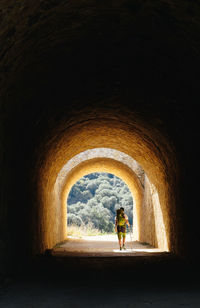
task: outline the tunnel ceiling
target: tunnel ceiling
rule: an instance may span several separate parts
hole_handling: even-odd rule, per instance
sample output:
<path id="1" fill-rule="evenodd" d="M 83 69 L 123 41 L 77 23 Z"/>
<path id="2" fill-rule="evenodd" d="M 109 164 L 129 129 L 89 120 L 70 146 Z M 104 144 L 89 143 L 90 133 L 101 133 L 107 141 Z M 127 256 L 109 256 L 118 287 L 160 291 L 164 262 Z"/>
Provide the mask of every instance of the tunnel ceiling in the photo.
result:
<path id="1" fill-rule="evenodd" d="M 179 135 L 184 127 L 183 112 L 188 113 L 187 106 L 188 101 L 193 102 L 198 89 L 200 29 L 199 22 L 199 5 L 188 1 L 142 1 L 138 0 L 133 2 L 129 0 L 101 2 L 93 1 L 42 1 L 37 0 L 30 4 L 25 1 L 13 1 L 1 1 L 0 8 L 1 19 L 0 37 L 1 41 L 0 62 L 1 73 L 0 78 L 2 111 L 6 129 L 9 130 L 10 123 L 16 126 L 21 138 L 27 141 L 29 132 L 32 136 L 30 144 L 27 148 L 33 153 L 31 148 L 33 142 L 44 143 L 45 138 L 49 138 L 50 132 L 54 136 L 59 123 L 64 122 L 66 127 L 85 120 L 98 118 L 103 109 L 104 116 L 118 119 L 123 116 L 123 120 L 133 122 L 131 113 L 167 134 L 178 143 L 182 142 L 174 134 L 174 128 Z M 34 136 L 32 131 L 34 126 Z"/>
<path id="2" fill-rule="evenodd" d="M 3 75 L 1 79 L 1 89 L 9 90 L 9 95 L 19 99 L 22 104 L 27 104 L 27 100 L 33 100 L 33 96 L 43 95 L 43 109 L 50 111 L 49 99 L 54 100 L 55 105 L 65 105 L 65 101 L 61 99 L 66 93 L 66 86 L 68 101 L 71 97 L 89 96 L 93 98 L 108 95 L 119 95 L 130 99 L 140 97 L 133 104 L 140 109 L 142 99 L 142 110 L 160 113 L 157 108 L 160 103 L 160 97 L 164 97 L 163 109 L 167 108 L 176 113 L 178 106 L 174 107 L 174 100 L 185 98 L 186 92 L 189 96 L 198 88 L 199 41 L 199 4 L 191 3 L 191 1 L 133 1 L 128 0 L 103 2 L 91 1 L 46 1 L 38 0 L 31 4 L 24 1 L 13 1 L 1 1 L 0 7 L 1 17 L 1 52 L 0 56 Z M 21 97 L 21 88 L 23 88 L 23 97 Z M 182 88 L 186 89 L 183 96 Z"/>

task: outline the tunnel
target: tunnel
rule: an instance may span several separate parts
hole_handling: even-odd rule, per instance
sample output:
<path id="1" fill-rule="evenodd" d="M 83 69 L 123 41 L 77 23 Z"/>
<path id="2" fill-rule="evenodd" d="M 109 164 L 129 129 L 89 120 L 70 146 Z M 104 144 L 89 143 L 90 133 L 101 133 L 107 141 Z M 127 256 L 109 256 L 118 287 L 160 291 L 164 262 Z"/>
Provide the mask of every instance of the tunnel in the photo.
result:
<path id="1" fill-rule="evenodd" d="M 66 200 L 70 189 L 75 182 L 84 175 L 93 172 L 110 172 L 122 178 L 127 183 L 136 199 L 134 230 L 135 238 L 143 242 L 148 242 L 153 245 L 166 250 L 170 245 L 172 252 L 174 244 L 170 243 L 170 233 L 168 224 L 169 218 L 168 207 L 173 200 L 167 201 L 168 196 L 160 205 L 159 201 L 152 206 L 150 200 L 152 194 L 147 190 L 150 190 L 150 183 L 147 176 L 143 175 L 145 177 L 141 183 L 138 177 L 143 171 L 141 167 L 135 162 L 135 165 L 129 167 L 125 163 L 126 156 L 121 152 L 115 150 L 112 154 L 116 153 L 115 158 L 101 157 L 100 153 L 98 155 L 98 149 L 96 149 L 96 155 L 100 156 L 89 159 L 88 154 L 85 158 L 76 159 L 77 167 L 72 163 L 72 169 L 68 169 L 64 166 L 57 178 L 57 179 L 52 189 L 46 186 L 47 181 L 43 180 L 45 184 L 44 190 L 46 190 L 47 198 L 52 198 L 44 203 L 41 207 L 46 208 L 47 214 L 51 219 L 49 222 L 50 230 L 49 232 L 52 237 L 51 242 L 47 243 L 47 248 L 51 248 L 52 244 L 64 240 L 67 235 L 65 230 L 66 222 Z M 105 145 L 101 140 L 105 138 L 112 141 L 106 144 L 115 148 L 122 144 L 115 133 L 112 125 L 110 132 L 107 126 L 105 130 L 105 137 L 101 129 L 98 133 L 98 129 L 95 122 L 95 128 L 91 128 L 85 127 L 86 138 L 79 135 L 73 138 L 73 142 L 77 143 L 80 139 L 82 145 L 85 138 L 87 144 L 86 149 L 90 146 L 96 147 L 95 144 Z M 56 230 L 62 229 L 64 230 L 59 232 L 61 237 L 53 240 L 53 224 Z M 162 189 L 167 188 L 166 182 L 159 192 L 162 201 L 162 194 L 167 195 L 168 192 L 163 193 Z M 128 138 L 122 130 L 117 134 L 128 140 Z M 161 171 L 157 175 L 160 185 L 163 176 Z M 152 163 L 159 169 L 159 164 L 156 160 Z M 87 135 L 90 131 L 95 132 L 95 136 Z M 58 216 L 63 217 L 58 219 L 56 213 L 59 211 L 59 207 L 61 212 Z M 54 164 L 50 169 L 56 171 Z M 43 218 L 46 224 L 48 225 L 47 218 Z M 132 139 L 134 149 L 137 146 Z M 52 154 L 56 163 L 56 154 Z M 156 224 L 157 232 L 153 233 Z M 49 214 L 51 207 L 53 212 L 51 215 Z M 94 146 L 91 140 L 96 140 Z M 62 156 L 64 150 L 59 147 L 59 151 L 62 150 Z M 53 219 L 57 219 L 57 228 L 56 224 Z M 67 153 L 63 156 L 67 160 Z M 143 186 L 145 186 L 145 194 L 143 191 Z M 78 131 L 84 131 L 79 127 Z M 64 136 L 65 142 L 67 142 L 67 138 Z M 118 143 L 115 146 L 113 141 Z M 156 215 L 161 217 L 156 219 Z M 153 182 L 155 188 L 156 182 Z M 78 150 L 81 151 L 80 145 Z M 52 190 L 52 194 L 48 193 Z M 149 224 L 146 220 L 150 220 Z M 41 244 L 44 241 L 40 240 Z M 100 139 L 98 142 L 98 136 Z M 50 178 L 53 178 L 51 174 Z M 40 199 L 46 199 L 44 197 Z M 61 223 L 61 219 L 64 221 Z"/>
<path id="2" fill-rule="evenodd" d="M 46 253 L 67 237 L 65 204 L 70 188 L 80 177 L 91 172 L 110 172 L 122 178 L 128 185 L 135 199 L 135 237 L 138 241 L 146 242 L 167 252 L 172 255 L 197 264 L 200 256 L 199 239 L 198 169 L 199 165 L 198 146 L 198 122 L 200 50 L 200 39 L 199 4 L 191 1 L 137 0 L 102 1 L 88 0 L 83 1 L 39 0 L 29 3 L 22 0 L 0 1 L 0 40 L 1 44 L 0 57 L 0 114 L 1 118 L 0 141 L 1 180 L 0 215 L 0 274 L 4 274 L 29 267 L 33 259 Z M 69 162 L 82 153 L 91 152 L 102 148 L 110 149 L 118 154 L 109 156 L 94 155 L 80 160 L 67 171 L 65 168 Z M 134 168 L 127 165 L 125 155 L 137 163 Z M 119 160 L 119 153 L 123 153 L 123 158 Z M 139 174 L 142 169 L 142 180 Z"/>

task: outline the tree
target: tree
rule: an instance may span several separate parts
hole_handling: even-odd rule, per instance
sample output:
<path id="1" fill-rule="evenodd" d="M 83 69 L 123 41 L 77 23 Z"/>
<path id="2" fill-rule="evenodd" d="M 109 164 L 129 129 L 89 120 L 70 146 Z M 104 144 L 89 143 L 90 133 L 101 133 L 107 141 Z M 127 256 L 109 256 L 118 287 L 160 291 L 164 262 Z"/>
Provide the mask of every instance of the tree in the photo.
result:
<path id="1" fill-rule="evenodd" d="M 69 213 L 68 216 L 68 224 L 70 225 L 74 224 L 72 225 L 76 225 L 81 226 L 83 223 L 82 219 L 78 216 L 74 215 L 76 214 Z"/>
<path id="2" fill-rule="evenodd" d="M 112 232 L 113 230 L 114 222 L 116 211 L 119 207 L 123 206 L 129 218 L 130 223 L 132 224 L 133 210 L 133 199 L 131 195 L 130 191 L 127 185 L 120 179 L 114 175 L 107 173 L 93 173 L 85 176 L 75 183 L 71 190 L 67 201 L 68 205 L 68 224 L 75 224 L 80 225 L 80 223 L 85 223 L 83 224 L 92 223 L 96 229 L 97 228 L 103 232 Z M 76 219 L 80 217 L 80 220 Z"/>

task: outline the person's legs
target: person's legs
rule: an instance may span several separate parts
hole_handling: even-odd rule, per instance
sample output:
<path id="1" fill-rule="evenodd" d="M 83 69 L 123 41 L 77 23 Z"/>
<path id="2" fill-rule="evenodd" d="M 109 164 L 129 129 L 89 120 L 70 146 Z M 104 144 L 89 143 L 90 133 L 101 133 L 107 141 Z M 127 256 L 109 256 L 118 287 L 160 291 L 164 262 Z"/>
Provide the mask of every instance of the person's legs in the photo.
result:
<path id="1" fill-rule="evenodd" d="M 123 240 L 123 248 L 126 249 L 125 247 L 126 233 L 126 226 L 122 226 L 121 228 Z"/>
<path id="2" fill-rule="evenodd" d="M 123 248 L 126 249 L 125 247 L 126 233 L 124 233 L 122 234 L 123 238 Z"/>
<path id="3" fill-rule="evenodd" d="M 124 232 L 123 235 L 123 247 L 125 244 L 126 234 Z"/>
<path id="4" fill-rule="evenodd" d="M 123 232 L 118 232 L 118 237 L 120 249 L 121 251 L 122 245 L 121 241 L 122 233 Z"/>

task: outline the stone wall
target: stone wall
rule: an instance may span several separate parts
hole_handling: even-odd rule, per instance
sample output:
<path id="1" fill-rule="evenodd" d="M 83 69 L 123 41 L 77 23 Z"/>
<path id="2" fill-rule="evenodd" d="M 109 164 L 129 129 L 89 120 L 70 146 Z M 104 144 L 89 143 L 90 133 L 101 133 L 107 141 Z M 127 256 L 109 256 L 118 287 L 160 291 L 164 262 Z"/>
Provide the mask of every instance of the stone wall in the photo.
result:
<path id="1" fill-rule="evenodd" d="M 141 229 L 147 230 L 146 231 L 146 232 L 141 234 L 141 235 L 139 239 L 141 242 L 151 243 L 150 244 L 156 247 L 158 247 L 158 243 L 156 235 L 155 218 L 153 203 L 151 191 L 150 187 L 150 183 L 147 177 L 145 175 L 144 188 L 144 192 L 142 205 L 141 214 Z"/>

